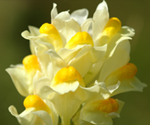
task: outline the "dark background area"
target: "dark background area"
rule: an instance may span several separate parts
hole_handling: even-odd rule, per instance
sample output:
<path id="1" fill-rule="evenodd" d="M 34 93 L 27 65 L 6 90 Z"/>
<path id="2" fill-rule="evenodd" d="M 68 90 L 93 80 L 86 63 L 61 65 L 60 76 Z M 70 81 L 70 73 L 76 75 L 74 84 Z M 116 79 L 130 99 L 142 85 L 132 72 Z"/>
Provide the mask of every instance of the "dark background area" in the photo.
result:
<path id="1" fill-rule="evenodd" d="M 17 92 L 10 77 L 5 70 L 7 68 L 12 64 L 19 64 L 26 55 L 30 54 L 29 42 L 20 36 L 21 32 L 28 29 L 28 25 L 32 25 L 38 27 L 40 27 L 43 23 L 48 22 L 50 23 L 50 12 L 52 8 L 53 2 L 57 3 L 58 12 L 69 10 L 72 12 L 77 9 L 83 8 L 87 8 L 89 11 L 89 17 L 93 17 L 92 16 L 97 6 L 102 0 L 40 0 L 0 0 L 0 125 L 19 125 L 16 119 L 9 113 L 8 108 L 10 105 L 14 105 L 17 109 L 19 113 L 24 110 L 23 103 L 24 98 Z M 149 86 L 145 88 L 143 93 L 137 92 L 131 92 L 120 94 L 115 97 L 125 102 L 125 104 L 121 113 L 121 118 L 114 118 L 114 125 L 150 125 L 150 89 L 149 85 L 150 79 L 150 6 L 150 0 L 106 0 L 109 8 L 110 17 L 118 17 L 121 21 L 123 25 L 129 26 L 135 29 L 135 35 L 131 41 L 131 58 L 130 62 L 134 63 L 138 68 L 138 72 L 136 76 L 143 82 Z"/>

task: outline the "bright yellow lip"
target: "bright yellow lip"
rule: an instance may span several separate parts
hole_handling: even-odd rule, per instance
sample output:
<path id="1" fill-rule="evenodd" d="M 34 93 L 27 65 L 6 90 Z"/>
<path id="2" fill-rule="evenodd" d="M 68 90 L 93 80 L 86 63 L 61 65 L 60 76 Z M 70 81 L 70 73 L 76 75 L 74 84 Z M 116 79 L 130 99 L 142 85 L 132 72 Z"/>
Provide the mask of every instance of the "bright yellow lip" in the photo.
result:
<path id="1" fill-rule="evenodd" d="M 30 95 L 26 97 L 23 103 L 25 108 L 27 109 L 30 108 L 35 108 L 37 110 L 44 110 L 48 112 L 50 111 L 49 107 L 45 104 L 41 98 L 36 95 Z"/>
<path id="2" fill-rule="evenodd" d="M 56 28 L 51 24 L 47 23 L 44 23 L 40 28 L 40 30 L 39 30 L 42 35 L 43 33 L 48 35 L 47 39 L 48 37 L 48 42 L 52 44 L 56 50 L 57 51 L 61 48 L 63 47 L 63 43 L 60 35 Z"/>
<path id="3" fill-rule="evenodd" d="M 121 26 L 121 22 L 118 18 L 114 17 L 112 18 L 110 18 L 104 29 L 102 34 L 108 36 L 110 38 L 120 30 Z"/>
<path id="4" fill-rule="evenodd" d="M 118 110 L 119 106 L 118 102 L 114 99 L 112 98 L 111 98 L 104 100 L 100 100 L 93 103 L 93 104 L 98 106 L 96 106 L 96 110 L 98 110 L 102 112 L 109 113 L 116 112 Z"/>
<path id="5" fill-rule="evenodd" d="M 66 45 L 65 48 L 72 49 L 76 47 L 78 45 L 84 45 L 85 44 L 94 46 L 93 40 L 92 39 L 90 35 L 86 32 L 77 32 L 70 40 Z"/>
<path id="6" fill-rule="evenodd" d="M 79 73 L 74 67 L 70 66 L 66 67 L 65 67 L 58 71 L 54 78 L 54 82 L 53 85 L 55 85 L 60 84 L 65 82 L 66 83 L 70 83 L 76 81 L 78 81 L 82 87 L 83 86 L 84 86 L 83 80 L 81 75 Z"/>
<path id="7" fill-rule="evenodd" d="M 40 67 L 37 56 L 33 55 L 29 55 L 25 57 L 22 62 L 24 66 L 28 73 L 29 73 L 34 70 L 40 70 Z"/>
<path id="8" fill-rule="evenodd" d="M 128 64 L 122 67 L 117 71 L 120 72 L 119 79 L 119 80 L 128 79 L 129 79 L 135 76 L 137 72 L 137 67 L 132 63 L 128 63 Z"/>

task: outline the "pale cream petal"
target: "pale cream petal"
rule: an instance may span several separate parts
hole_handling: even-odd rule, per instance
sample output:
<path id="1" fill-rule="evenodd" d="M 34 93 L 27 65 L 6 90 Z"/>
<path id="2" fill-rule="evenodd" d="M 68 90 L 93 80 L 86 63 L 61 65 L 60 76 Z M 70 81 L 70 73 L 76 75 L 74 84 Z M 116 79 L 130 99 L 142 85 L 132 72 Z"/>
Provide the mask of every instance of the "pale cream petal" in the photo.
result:
<path id="1" fill-rule="evenodd" d="M 85 110 L 84 106 L 81 112 L 81 119 L 90 123 L 94 123 L 100 125 L 113 125 L 113 122 L 111 118 L 104 113 L 99 111 L 94 111 L 90 110 L 91 106 L 85 108 L 88 108 L 86 109 Z"/>
<path id="2" fill-rule="evenodd" d="M 52 121 L 51 116 L 45 111 L 41 111 L 43 110 L 39 111 L 35 111 L 35 108 L 29 108 L 25 110 L 20 114 L 18 115 L 16 108 L 14 106 L 10 106 L 9 109 L 10 113 L 17 118 L 18 122 L 22 125 L 54 125 Z"/>
<path id="3" fill-rule="evenodd" d="M 20 114 L 18 115 L 21 117 L 23 117 L 29 114 L 33 111 L 35 111 L 35 108 L 29 108 L 25 110 Z"/>
<path id="4" fill-rule="evenodd" d="M 93 39 L 93 36 L 92 25 L 90 25 L 88 31 L 88 32 L 91 36 Z"/>
<path id="5" fill-rule="evenodd" d="M 114 53 L 117 47 L 121 47 L 119 48 L 126 50 L 130 55 L 130 44 L 128 40 L 132 39 L 129 37 L 121 37 L 118 33 L 118 36 L 116 35 L 112 38 L 108 44 L 107 52 L 106 53 L 105 58 L 111 57 Z"/>
<path id="6" fill-rule="evenodd" d="M 99 47 L 94 47 L 94 49 L 89 53 L 93 53 L 93 57 L 95 57 L 96 61 L 96 63 L 92 64 L 92 65 L 89 70 L 86 74 L 86 76 L 84 76 L 84 80 L 86 85 L 90 85 L 91 84 L 90 81 L 91 83 L 94 79 L 97 80 L 96 75 L 99 75 L 97 73 L 99 72 L 104 61 L 103 60 L 106 53 L 107 47 L 107 43 L 106 45 Z"/>
<path id="7" fill-rule="evenodd" d="M 80 10 L 76 10 L 71 13 L 71 18 L 72 18 L 77 22 L 78 22 L 80 26 L 87 18 L 89 13 L 87 9 L 78 9 Z"/>
<path id="8" fill-rule="evenodd" d="M 53 46 L 50 44 L 45 42 L 37 41 L 36 43 L 37 45 L 36 46 L 35 53 L 38 58 L 38 60 L 40 64 L 42 72 L 46 74 L 44 75 L 47 75 L 47 70 L 48 66 L 51 61 L 50 62 L 50 58 L 48 54 L 46 54 L 46 51 L 50 50 L 48 49 L 53 49 Z"/>
<path id="9" fill-rule="evenodd" d="M 135 91 L 139 91 L 142 92 L 144 87 L 147 87 L 147 84 L 141 82 L 137 77 L 132 77 L 134 78 L 130 79 L 130 83 L 135 89 Z"/>
<path id="10" fill-rule="evenodd" d="M 39 29 L 36 27 L 32 26 L 28 26 L 29 30 L 31 34 L 31 35 L 36 36 L 40 35 Z"/>
<path id="11" fill-rule="evenodd" d="M 53 125 L 58 125 L 58 115 L 55 108 L 53 103 L 48 100 L 44 100 L 44 101 L 50 109 L 51 111 L 51 115 L 50 113 L 53 123 Z"/>
<path id="12" fill-rule="evenodd" d="M 57 15 L 58 14 L 57 9 L 57 4 L 55 3 L 53 3 L 53 7 L 51 11 L 51 24 Z"/>
<path id="13" fill-rule="evenodd" d="M 48 52 L 47 50 L 47 53 L 49 56 L 52 63 L 52 64 L 53 70 L 52 68 L 54 75 L 62 68 L 67 66 L 66 62 L 53 50 L 49 50 Z"/>
<path id="14" fill-rule="evenodd" d="M 88 103 L 92 101 L 100 99 L 100 100 L 107 99 L 110 97 L 110 94 L 104 82 L 99 82 L 95 81 L 95 84 L 91 87 L 85 88 L 80 86 L 78 90 L 80 90 L 80 97 L 82 97 L 82 100 L 86 103 Z"/>
<path id="15" fill-rule="evenodd" d="M 91 47 L 90 47 L 86 46 L 88 47 L 83 47 L 81 51 L 77 54 L 75 58 L 69 62 L 69 65 L 74 67 L 76 70 L 77 68 L 77 70 L 81 75 L 83 78 L 85 75 L 88 71 L 90 67 L 91 67 L 93 63 L 97 61 L 98 60 L 95 60 L 93 56 L 90 52 Z"/>
<path id="16" fill-rule="evenodd" d="M 133 37 L 135 34 L 134 29 L 130 27 L 126 26 L 123 26 L 119 32 L 122 36 L 124 36 Z"/>
<path id="17" fill-rule="evenodd" d="M 95 57 L 99 59 L 97 60 L 99 61 L 103 60 L 105 55 L 108 48 L 107 45 L 103 45 L 105 46 L 97 47 L 93 47 L 93 52 Z M 98 58 L 98 57 L 99 57 L 100 58 Z"/>
<path id="18" fill-rule="evenodd" d="M 60 20 L 65 21 L 70 19 L 70 15 L 68 11 L 64 11 L 60 13 L 55 17 L 55 20 Z"/>
<path id="19" fill-rule="evenodd" d="M 108 85 L 108 84 L 109 83 L 105 82 L 109 91 L 111 94 L 119 88 L 121 83 L 119 80 L 117 83 L 112 85 Z M 112 82 L 113 81 L 113 77 L 112 79 L 111 84 L 115 82 Z"/>
<path id="20" fill-rule="evenodd" d="M 58 53 L 61 57 L 66 63 L 70 63 L 68 62 L 70 61 L 77 55 L 80 50 L 81 50 L 82 46 L 81 47 L 77 47 L 73 49 L 71 49 L 63 48 L 58 51 Z"/>
<path id="21" fill-rule="evenodd" d="M 102 32 L 109 19 L 109 15 L 107 5 L 105 1 L 104 1 L 98 5 L 97 9 L 94 14 L 93 17 L 93 25 L 92 23 L 93 31 L 93 41 L 96 42 L 97 42 L 98 38 L 99 39 Z"/>
<path id="22" fill-rule="evenodd" d="M 69 15 L 68 11 L 63 11 L 65 12 L 62 12 L 58 14 L 55 15 L 55 19 L 52 20 L 52 24 L 55 26 L 59 33 L 63 42 L 63 46 L 65 46 L 66 42 L 66 35 L 65 37 L 66 33 L 66 27 L 65 29 L 66 25 L 66 21 L 69 20 L 70 20 L 70 13 Z"/>
<path id="23" fill-rule="evenodd" d="M 63 39 L 64 46 L 77 32 L 81 31 L 81 29 L 79 25 L 74 19 L 71 19 L 69 20 L 64 21 L 60 20 L 62 21 L 58 20 L 54 20 L 53 23 L 55 27 L 56 27 L 60 34 L 62 39 Z"/>
<path id="24" fill-rule="evenodd" d="M 35 55 L 35 49 L 36 45 L 34 41 L 32 39 L 31 41 L 32 36 L 31 38 L 32 35 L 29 33 L 31 32 L 33 35 L 34 36 L 38 34 L 37 32 L 38 28 L 32 27 L 30 25 L 29 29 L 30 28 L 30 32 L 28 31 L 27 30 L 22 32 L 21 35 L 22 37 L 26 39 L 30 39 L 30 40 L 30 44 L 29 42 L 30 46 L 31 53 Z M 39 32 L 39 31 L 38 30 L 38 32 Z"/>
<path id="25" fill-rule="evenodd" d="M 86 20 L 81 26 L 81 31 L 83 32 L 84 31 L 89 32 L 89 29 L 92 22 L 92 18 L 91 20 L 90 18 Z"/>
<path id="26" fill-rule="evenodd" d="M 65 37 L 66 32 L 65 25 L 65 21 L 59 20 L 55 20 L 57 19 L 53 20 L 53 23 L 51 23 L 55 26 L 59 33 L 63 42 L 63 46 L 65 46 L 66 42 L 66 35 Z"/>
<path id="27" fill-rule="evenodd" d="M 35 124 L 35 118 L 31 113 L 34 109 L 35 108 L 30 108 L 30 109 L 26 111 L 26 110 L 23 112 L 22 112 L 21 116 L 19 115 L 15 107 L 14 106 L 10 106 L 9 108 L 9 112 L 14 116 L 17 118 L 18 122 L 22 125 L 30 125 Z"/>
<path id="28" fill-rule="evenodd" d="M 108 11 L 108 8 L 107 4 L 105 0 L 104 0 L 97 6 L 96 10 L 100 10 L 106 8 Z"/>
<path id="29" fill-rule="evenodd" d="M 124 81 L 120 82 L 120 85 L 117 90 L 112 93 L 112 96 L 117 95 L 117 94 L 126 92 L 131 91 L 135 88 L 134 87 L 130 85 L 130 84 L 129 80 L 123 80 Z"/>
<path id="30" fill-rule="evenodd" d="M 34 86 L 33 84 L 34 88 L 34 94 L 35 94 L 43 98 L 45 97 L 43 96 L 41 95 L 46 93 L 41 93 L 41 91 L 42 87 L 46 86 L 50 86 L 51 82 L 51 81 L 52 80 L 47 77 L 41 77 L 38 81 L 34 82 Z"/>
<path id="31" fill-rule="evenodd" d="M 100 73 L 99 80 L 100 82 L 105 81 L 109 74 L 114 71 L 118 69 L 128 63 L 130 58 L 129 55 L 128 51 L 126 49 L 122 48 L 121 44 L 123 43 L 121 43 L 119 44 L 118 45 L 113 55 L 104 62 L 106 63 L 104 63 Z"/>
<path id="32" fill-rule="evenodd" d="M 119 85 L 118 89 L 115 90 L 112 94 L 112 96 L 122 93 L 132 91 L 138 91 L 142 92 L 144 87 L 148 86 L 147 85 L 141 82 L 138 78 L 134 77 L 130 79 L 128 79 L 122 80 L 120 83 L 120 87 Z"/>
<path id="33" fill-rule="evenodd" d="M 54 50 L 54 46 L 50 43 L 46 42 L 41 39 L 36 39 L 38 40 L 34 41 L 36 45 L 37 46 L 38 46 L 45 49 L 45 51 L 50 49 Z"/>
<path id="34" fill-rule="evenodd" d="M 93 64 L 87 73 L 84 77 L 83 80 L 84 78 L 84 82 L 86 86 L 92 86 L 96 79 L 97 81 L 98 77 L 98 74 L 102 66 L 104 61 L 100 61 L 98 62 Z"/>
<path id="35" fill-rule="evenodd" d="M 77 71 L 82 75 L 80 76 L 84 77 L 86 73 L 87 73 L 94 62 L 97 62 L 92 58 L 92 54 L 91 56 L 90 52 L 87 52 L 90 50 L 82 49 L 77 55 L 74 59 L 69 62 L 69 65 L 75 67 L 73 68 L 77 69 Z M 81 52 L 85 51 L 84 52 L 84 53 Z"/>
<path id="36" fill-rule="evenodd" d="M 55 73 L 52 62 L 50 62 L 47 68 L 47 75 L 50 80 L 52 80 L 55 74 Z"/>
<path id="37" fill-rule="evenodd" d="M 81 75 L 83 77 L 84 77 L 91 67 L 92 65 L 93 64 L 103 59 L 105 52 L 105 51 L 107 47 L 95 48 L 97 47 L 93 48 L 92 46 L 84 45 L 84 46 L 80 51 L 74 58 L 74 59 L 69 62 L 69 66 L 70 65 L 76 68 Z"/>
<path id="38" fill-rule="evenodd" d="M 74 125 L 96 125 L 96 124 L 84 121 L 85 120 L 80 119 L 80 111 L 78 111 L 75 116 L 74 116 L 72 120 Z"/>
<path id="39" fill-rule="evenodd" d="M 11 114 L 15 116 L 19 115 L 18 114 L 17 110 L 16 109 L 12 104 L 8 109 Z"/>
<path id="40" fill-rule="evenodd" d="M 53 125 L 53 122 L 51 116 L 45 111 L 41 111 L 43 110 L 34 112 L 32 113 L 34 114 L 40 118 L 42 119 L 45 124 L 46 125 Z"/>
<path id="41" fill-rule="evenodd" d="M 118 77 L 111 74 L 110 74 L 105 81 L 106 86 L 109 87 L 107 86 L 112 86 L 116 85 L 117 87 L 119 84 L 120 87 L 119 83 L 120 85 L 120 81 L 118 81 Z M 110 88 L 111 88 L 112 87 L 110 87 Z M 118 85 L 117 85 L 117 84 L 118 84 Z"/>
<path id="42" fill-rule="evenodd" d="M 41 78 L 44 77 L 44 73 L 43 75 L 40 71 L 37 71 L 33 78 L 33 86 L 34 88 L 34 84 Z"/>
<path id="43" fill-rule="evenodd" d="M 81 101 L 80 97 L 77 92 L 70 92 L 62 95 L 55 93 L 53 97 L 52 99 L 51 97 L 51 100 L 55 106 L 56 109 L 61 118 L 62 122 L 62 125 L 70 125 L 70 120 L 75 113 L 76 113 L 79 108 L 81 103 L 82 103 L 82 99 Z"/>
<path id="44" fill-rule="evenodd" d="M 47 38 L 47 34 L 41 34 L 39 33 L 39 29 L 34 27 L 29 26 L 31 27 L 29 27 L 30 31 L 31 32 L 27 31 L 27 30 L 21 33 L 22 37 L 24 37 L 26 39 L 30 40 L 30 47 L 31 53 L 35 55 L 36 52 L 35 51 L 37 44 L 36 42 L 41 42 L 46 44 L 45 41 L 46 36 Z M 52 48 L 51 46 L 50 48 Z"/>
<path id="45" fill-rule="evenodd" d="M 31 35 L 29 31 L 27 30 L 26 30 L 22 32 L 21 35 L 23 38 L 28 39 L 33 38 L 29 36 L 31 36 Z"/>
<path id="46" fill-rule="evenodd" d="M 89 122 L 83 121 L 85 120 L 80 120 L 79 125 L 98 125 L 96 123 L 92 122 L 91 123 Z"/>
<path id="47" fill-rule="evenodd" d="M 74 125 L 80 125 L 79 121 L 80 123 L 80 111 L 82 110 L 79 110 L 75 115 L 74 117 L 73 115 L 72 121 Z"/>
<path id="48" fill-rule="evenodd" d="M 76 90 L 79 86 L 79 82 L 77 81 L 73 82 L 67 83 L 64 82 L 60 84 L 52 86 L 52 89 L 59 93 L 59 94 L 63 94 L 67 93 L 71 91 L 72 92 L 76 91 Z"/>
<path id="49" fill-rule="evenodd" d="M 31 84 L 32 80 L 31 82 L 32 79 L 29 77 L 27 77 L 27 75 L 25 71 L 23 66 L 14 66 L 11 68 L 7 68 L 6 70 L 9 74 L 10 75 L 13 82 L 15 86 L 19 93 L 23 96 L 28 96 L 28 95 L 33 93 Z"/>
<path id="50" fill-rule="evenodd" d="M 47 37 L 47 34 L 37 34 L 39 35 L 33 34 L 33 35 L 28 31 L 26 30 L 22 32 L 21 35 L 23 38 L 30 40 L 35 40 L 40 38 Z"/>
<path id="51" fill-rule="evenodd" d="M 66 39 L 67 43 L 77 32 L 81 31 L 81 29 L 79 25 L 75 20 L 71 19 L 67 21 L 66 21 L 65 25 L 66 35 L 65 33 Z"/>
<path id="52" fill-rule="evenodd" d="M 36 51 L 35 53 L 36 47 L 36 43 L 32 40 L 31 39 L 29 43 L 30 47 L 30 50 L 33 55 L 36 55 Z"/>
<path id="53" fill-rule="evenodd" d="M 55 93 L 57 93 L 55 90 L 54 90 L 49 86 L 48 85 L 45 85 L 40 88 L 39 94 L 41 98 L 51 101 L 51 98 L 53 98 L 53 96 L 55 96 Z M 56 108 L 53 108 L 56 109 Z M 58 93 L 58 94 L 60 94 Z M 56 107 L 54 106 L 54 107 Z M 54 104 L 53 104 L 54 105 Z"/>

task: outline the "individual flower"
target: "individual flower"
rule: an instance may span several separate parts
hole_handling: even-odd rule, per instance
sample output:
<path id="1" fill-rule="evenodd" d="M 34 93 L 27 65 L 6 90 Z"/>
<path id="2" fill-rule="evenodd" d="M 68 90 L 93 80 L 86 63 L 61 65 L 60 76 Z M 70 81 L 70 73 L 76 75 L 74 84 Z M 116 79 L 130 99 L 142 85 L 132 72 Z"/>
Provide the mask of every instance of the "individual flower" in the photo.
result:
<path id="1" fill-rule="evenodd" d="M 50 70 L 49 65 L 50 65 L 50 61 L 49 57 L 45 52 L 47 49 L 47 47 L 43 46 L 43 43 L 41 46 L 41 43 L 36 43 L 38 44 L 35 49 L 35 55 L 32 54 L 27 56 L 23 59 L 22 64 L 15 65 L 11 65 L 11 67 L 6 69 L 7 73 L 8 72 L 12 79 L 16 88 L 21 95 L 26 97 L 27 96 L 33 94 L 34 94 L 33 88 L 33 84 L 40 78 L 47 75 L 47 73 L 51 73 L 48 71 Z"/>
<path id="2" fill-rule="evenodd" d="M 33 81 L 37 79 L 38 75 L 35 75 L 39 73 L 41 69 L 37 56 L 33 55 L 29 55 L 27 56 L 23 59 L 23 64 L 18 65 L 14 66 L 11 66 L 11 68 L 7 68 L 6 70 L 9 74 L 11 76 L 12 80 L 13 81 L 15 86 L 19 93 L 23 96 L 27 96 L 31 94 L 33 94 Z"/>
<path id="3" fill-rule="evenodd" d="M 36 95 L 30 95 L 26 97 L 24 101 L 25 110 L 20 114 L 18 114 L 16 108 L 14 106 L 10 106 L 9 109 L 10 113 L 17 118 L 18 122 L 22 125 L 57 125 L 58 123 L 58 117 L 56 113 L 55 109 L 53 105 L 50 101 L 46 100 L 42 100 L 41 98 Z"/>
<path id="4" fill-rule="evenodd" d="M 143 91 L 143 88 L 147 86 L 147 85 L 143 83 L 135 76 L 137 72 L 137 68 L 133 63 L 129 63 L 129 58 L 130 60 L 129 54 L 130 50 L 129 52 L 128 47 L 125 46 L 126 45 L 126 42 L 121 42 L 123 43 L 118 44 L 118 47 L 116 49 L 112 57 L 111 57 L 105 61 L 101 69 L 98 80 L 100 82 L 104 81 L 106 85 L 110 92 L 114 95 L 125 92 L 132 91 Z M 124 47 L 124 49 L 118 49 L 120 48 L 119 45 L 120 46 Z M 125 56 L 122 56 L 123 55 Z"/>
<path id="5" fill-rule="evenodd" d="M 109 18 L 109 15 L 107 3 L 103 0 L 97 7 L 96 11 L 95 11 L 92 20 L 93 18 L 92 25 L 92 33 L 93 39 L 95 46 L 101 46 L 105 44 L 111 45 L 110 48 L 112 45 L 114 43 L 118 43 L 119 39 L 121 43 L 121 41 L 132 39 L 131 38 L 134 34 L 134 30 L 131 28 L 126 26 L 122 26 L 121 21 L 117 18 L 115 17 Z"/>
<path id="6" fill-rule="evenodd" d="M 75 115 L 73 119 L 74 125 L 88 125 L 86 124 L 91 125 L 113 125 L 113 123 L 112 118 L 119 117 L 120 117 L 119 114 L 124 104 L 122 101 L 116 99 L 110 98 L 106 98 L 108 99 L 96 100 L 91 102 L 84 105 L 82 109 Z"/>

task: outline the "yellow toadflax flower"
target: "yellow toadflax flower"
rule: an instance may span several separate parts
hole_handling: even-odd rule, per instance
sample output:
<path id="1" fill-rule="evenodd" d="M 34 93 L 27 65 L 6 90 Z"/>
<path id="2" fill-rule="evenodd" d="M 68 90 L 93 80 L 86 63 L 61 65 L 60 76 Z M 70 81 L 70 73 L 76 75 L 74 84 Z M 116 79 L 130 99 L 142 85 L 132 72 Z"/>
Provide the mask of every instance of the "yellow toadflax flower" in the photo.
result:
<path id="1" fill-rule="evenodd" d="M 57 125 L 58 123 L 58 117 L 56 113 L 55 109 L 53 105 L 50 101 L 46 100 L 42 100 L 41 98 L 36 95 L 30 95 L 26 97 L 24 101 L 24 105 L 25 109 L 21 114 L 18 114 L 16 108 L 14 106 L 10 106 L 9 109 L 10 113 L 17 118 L 18 122 L 22 125 Z"/>
<path id="2" fill-rule="evenodd" d="M 38 75 L 41 71 L 41 67 L 39 61 L 38 62 L 38 57 L 35 55 L 29 55 L 25 57 L 22 62 L 23 64 L 18 65 L 14 66 L 11 66 L 11 68 L 7 68 L 6 70 L 10 75 L 15 85 L 15 86 L 20 94 L 23 96 L 27 96 L 31 94 L 33 94 L 33 81 L 37 79 L 38 79 L 39 76 Z"/>
<path id="3" fill-rule="evenodd" d="M 122 108 L 124 104 L 122 101 L 115 99 L 111 98 L 107 98 L 107 99 L 96 100 L 89 103 L 85 104 L 81 110 L 82 111 L 80 111 L 74 116 L 73 121 L 75 125 L 81 125 L 79 124 L 86 125 L 86 124 L 91 125 L 96 124 L 113 125 L 113 123 L 112 118 L 119 117 L 120 117 L 119 114 L 120 113 Z"/>

